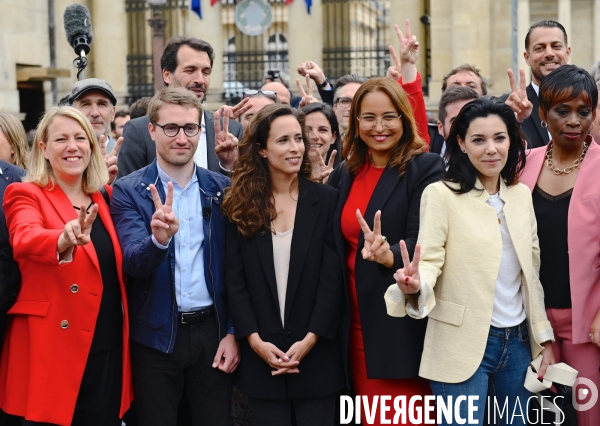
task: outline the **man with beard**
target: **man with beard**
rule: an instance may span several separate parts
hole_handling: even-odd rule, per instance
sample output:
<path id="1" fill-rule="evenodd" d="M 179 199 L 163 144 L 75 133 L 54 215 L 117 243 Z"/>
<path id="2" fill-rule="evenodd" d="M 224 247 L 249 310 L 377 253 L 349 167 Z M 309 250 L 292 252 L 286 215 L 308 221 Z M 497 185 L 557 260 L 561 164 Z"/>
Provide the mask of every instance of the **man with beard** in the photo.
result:
<path id="1" fill-rule="evenodd" d="M 526 94 L 533 107 L 531 115 L 522 122 L 521 127 L 527 138 L 529 149 L 547 145 L 550 138 L 548 131 L 542 124 L 538 111 L 539 103 L 538 99 L 539 87 L 543 79 L 555 69 L 568 63 L 570 58 L 571 48 L 568 44 L 566 29 L 559 23 L 551 20 L 545 20 L 533 24 L 529 29 L 525 38 L 525 48 L 524 57 L 531 70 L 532 80 L 526 89 Z M 508 94 L 501 98 L 506 101 Z"/>
<path id="2" fill-rule="evenodd" d="M 214 52 L 212 46 L 205 41 L 190 37 L 174 37 L 167 43 L 161 58 L 161 65 L 163 77 L 165 84 L 171 87 L 183 87 L 194 93 L 202 103 L 205 99 L 209 88 L 214 58 Z M 123 134 L 124 142 L 118 158 L 118 178 L 129 174 L 151 163 L 156 156 L 156 148 L 148 130 L 150 122 L 148 115 L 139 118 L 130 120 L 125 126 Z M 215 147 L 215 131 L 213 114 L 205 110 L 199 123 L 202 127 L 200 139 L 194 158 L 197 165 L 212 171 L 228 174 L 231 170 L 237 155 L 236 141 Z M 239 123 L 232 120 L 229 124 L 229 132 L 240 141 L 242 134 L 242 129 Z M 240 103 L 231 110 L 230 117 L 237 118 L 244 110 L 245 103 Z"/>

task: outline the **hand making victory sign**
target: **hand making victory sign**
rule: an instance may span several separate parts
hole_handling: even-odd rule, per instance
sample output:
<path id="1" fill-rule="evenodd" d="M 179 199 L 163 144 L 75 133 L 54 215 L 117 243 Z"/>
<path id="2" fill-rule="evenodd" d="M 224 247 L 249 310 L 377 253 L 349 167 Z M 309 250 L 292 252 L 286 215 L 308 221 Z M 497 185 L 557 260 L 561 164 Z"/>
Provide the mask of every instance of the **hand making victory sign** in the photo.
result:
<path id="1" fill-rule="evenodd" d="M 302 98 L 299 104 L 298 108 L 300 109 L 309 104 L 316 102 L 320 102 L 313 95 L 313 91 L 311 81 L 310 74 L 305 74 L 307 90 L 305 91 L 299 79 L 296 79 L 296 84 L 298 88 L 299 93 Z"/>
<path id="2" fill-rule="evenodd" d="M 381 235 L 381 210 L 377 211 L 374 218 L 373 231 L 371 230 L 358 209 L 357 208 L 356 215 L 364 236 L 364 246 L 361 252 L 363 259 L 376 262 L 390 268 L 394 265 L 394 256 L 386 237 Z"/>
<path id="3" fill-rule="evenodd" d="M 394 277 L 399 288 L 402 292 L 409 295 L 417 293 L 420 291 L 421 287 L 419 271 L 420 251 L 420 244 L 416 244 L 415 250 L 412 262 L 410 260 L 408 251 L 405 243 L 402 239 L 400 242 L 400 249 L 404 267 L 397 270 L 393 277 Z"/>
<path id="4" fill-rule="evenodd" d="M 96 204 L 92 205 L 88 213 L 87 206 L 82 204 L 79 209 L 78 218 L 66 223 L 63 232 L 59 241 L 59 253 L 70 246 L 83 246 L 87 244 L 91 241 L 90 234 L 93 222 L 94 222 L 98 211 L 98 205 Z M 61 245 L 61 239 L 63 240 Z"/>
<path id="5" fill-rule="evenodd" d="M 237 148 L 239 141 L 233 134 L 229 133 L 229 122 L 230 116 L 227 111 L 223 116 L 223 126 L 221 129 L 221 110 L 214 113 L 215 141 L 215 151 L 220 161 L 222 167 L 228 170 L 232 170 L 234 162 L 237 158 Z"/>
<path id="6" fill-rule="evenodd" d="M 398 56 L 393 46 L 389 45 L 388 47 L 394 66 L 389 68 L 386 74 L 387 76 L 396 80 L 401 76 L 404 83 L 413 82 L 417 76 L 416 62 L 418 58 L 419 43 L 417 40 L 415 35 L 411 35 L 410 22 L 407 18 L 405 21 L 405 32 L 403 34 L 398 25 L 394 25 L 395 30 L 399 40 L 400 56 Z"/>
<path id="7" fill-rule="evenodd" d="M 173 201 L 173 183 L 169 181 L 164 206 L 156 188 L 152 183 L 149 186 L 156 210 L 152 216 L 151 221 L 151 227 L 152 233 L 157 241 L 163 246 L 168 244 L 172 236 L 178 232 L 179 222 L 172 209 Z"/>
<path id="8" fill-rule="evenodd" d="M 509 78 L 511 93 L 505 102 L 515 113 L 519 122 L 523 121 L 531 115 L 533 109 L 533 105 L 528 99 L 526 89 L 526 83 L 525 72 L 523 69 L 519 69 L 519 86 L 517 87 L 516 79 L 512 70 L 508 68 L 507 73 Z"/>
<path id="9" fill-rule="evenodd" d="M 102 156 L 104 160 L 108 170 L 109 175 L 109 179 L 108 184 L 112 184 L 116 177 L 118 172 L 117 161 L 117 157 L 121 148 L 123 141 L 123 137 L 119 137 L 115 145 L 109 154 L 106 151 L 106 135 L 101 135 L 99 139 L 99 144 Z"/>

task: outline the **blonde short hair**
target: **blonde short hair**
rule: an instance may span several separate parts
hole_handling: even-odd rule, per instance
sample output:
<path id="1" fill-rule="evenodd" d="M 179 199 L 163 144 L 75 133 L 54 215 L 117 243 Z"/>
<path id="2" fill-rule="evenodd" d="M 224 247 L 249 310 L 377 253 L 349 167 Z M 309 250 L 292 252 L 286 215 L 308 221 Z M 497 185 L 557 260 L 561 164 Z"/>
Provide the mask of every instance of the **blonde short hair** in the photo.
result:
<path id="1" fill-rule="evenodd" d="M 31 151 L 28 172 L 23 181 L 34 183 L 41 187 L 44 187 L 51 183 L 53 188 L 56 183 L 50 163 L 44 156 L 40 143 L 47 144 L 49 127 L 55 118 L 60 116 L 70 118 L 76 121 L 85 132 L 90 144 L 91 150 L 90 162 L 83 173 L 83 189 L 86 194 L 90 194 L 99 191 L 108 181 L 108 171 L 100 150 L 99 144 L 92 127 L 89 121 L 85 115 L 75 108 L 68 106 L 57 106 L 48 110 L 40 122 L 36 130 L 35 140 Z"/>
<path id="2" fill-rule="evenodd" d="M 28 155 L 28 146 L 27 137 L 22 123 L 14 116 L 7 113 L 0 113 L 0 128 L 11 145 L 13 152 L 11 163 L 25 169 Z"/>

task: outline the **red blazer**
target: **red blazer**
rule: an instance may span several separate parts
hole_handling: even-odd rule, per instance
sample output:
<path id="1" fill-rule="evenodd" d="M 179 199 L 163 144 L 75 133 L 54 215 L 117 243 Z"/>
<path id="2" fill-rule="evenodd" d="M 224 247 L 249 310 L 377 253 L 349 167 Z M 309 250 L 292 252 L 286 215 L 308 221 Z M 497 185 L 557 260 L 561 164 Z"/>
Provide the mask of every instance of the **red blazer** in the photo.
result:
<path id="1" fill-rule="evenodd" d="M 568 214 L 568 247 L 571 297 L 572 303 L 572 337 L 574 345 L 591 342 L 589 335 L 591 328 L 591 324 L 600 307 L 600 178 L 598 174 L 600 167 L 600 146 L 594 142 L 589 136 L 586 140 L 590 145 L 580 168 L 571 198 Z M 531 149 L 528 155 L 525 170 L 519 180 L 533 190 L 545 161 L 547 146 Z"/>
<path id="2" fill-rule="evenodd" d="M 57 184 L 52 191 L 28 182 L 8 187 L 3 200 L 13 253 L 22 274 L 21 290 L 13 307 L 8 313 L 10 318 L 0 361 L 0 408 L 10 414 L 22 416 L 31 421 L 70 425 L 74 412 L 77 396 L 91 345 L 99 310 L 103 287 L 99 264 L 93 244 L 75 248 L 72 262 L 59 265 L 56 250 L 58 237 L 63 231 L 65 223 L 77 218 L 77 213 L 64 193 Z M 118 271 L 124 315 L 123 328 L 123 374 L 120 415 L 124 414 L 133 398 L 128 328 L 128 307 L 122 271 L 122 253 L 107 205 L 99 191 L 91 197 L 99 207 L 99 214 L 112 240 Z"/>

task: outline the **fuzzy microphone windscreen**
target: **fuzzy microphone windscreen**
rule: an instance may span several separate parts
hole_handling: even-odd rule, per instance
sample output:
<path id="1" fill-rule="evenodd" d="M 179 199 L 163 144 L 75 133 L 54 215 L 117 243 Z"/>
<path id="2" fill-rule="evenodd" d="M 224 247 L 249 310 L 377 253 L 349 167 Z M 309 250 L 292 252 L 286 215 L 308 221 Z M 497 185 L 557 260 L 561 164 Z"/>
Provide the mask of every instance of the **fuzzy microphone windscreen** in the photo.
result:
<path id="1" fill-rule="evenodd" d="M 80 37 L 86 37 L 88 46 L 92 43 L 93 39 L 91 20 L 90 12 L 87 7 L 79 4 L 74 4 L 68 6 L 65 10 L 63 18 L 67 40 L 73 48 L 81 42 L 77 39 Z"/>

